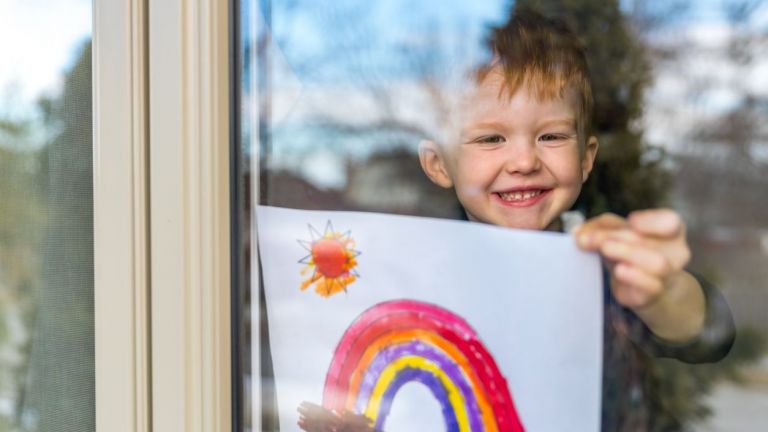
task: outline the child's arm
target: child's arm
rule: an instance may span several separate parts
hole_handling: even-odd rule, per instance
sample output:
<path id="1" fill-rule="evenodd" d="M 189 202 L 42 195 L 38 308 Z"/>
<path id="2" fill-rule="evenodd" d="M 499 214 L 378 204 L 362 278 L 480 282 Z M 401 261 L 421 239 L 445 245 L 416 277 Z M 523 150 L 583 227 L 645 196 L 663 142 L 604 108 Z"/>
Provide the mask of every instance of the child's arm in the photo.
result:
<path id="1" fill-rule="evenodd" d="M 598 251 L 607 260 L 611 274 L 611 291 L 617 302 L 633 311 L 657 337 L 672 342 L 684 342 L 694 339 L 701 331 L 704 325 L 706 313 L 706 300 L 702 287 L 696 279 L 683 269 L 691 257 L 685 236 L 685 227 L 679 216 L 671 210 L 659 209 L 634 212 L 627 219 L 611 214 L 603 214 L 584 223 L 575 233 L 579 246 L 586 250 Z"/>

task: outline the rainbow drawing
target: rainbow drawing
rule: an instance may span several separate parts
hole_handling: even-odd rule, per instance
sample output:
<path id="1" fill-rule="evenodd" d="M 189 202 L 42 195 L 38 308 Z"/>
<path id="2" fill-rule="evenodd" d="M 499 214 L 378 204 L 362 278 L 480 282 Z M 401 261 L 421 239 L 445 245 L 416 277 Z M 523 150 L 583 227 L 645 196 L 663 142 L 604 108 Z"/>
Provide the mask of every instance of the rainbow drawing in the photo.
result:
<path id="1" fill-rule="evenodd" d="M 516 411 L 505 379 L 501 374 L 494 360 L 467 322 L 456 314 L 432 304 L 409 300 L 398 300 L 379 304 L 363 312 L 346 331 L 337 347 L 326 378 L 323 400 L 324 407 L 340 412 L 347 410 L 364 415 L 374 421 L 376 430 L 383 430 L 392 403 L 399 389 L 407 383 L 416 382 L 425 385 L 440 404 L 447 431 L 492 431 L 515 432 L 524 430 Z"/>

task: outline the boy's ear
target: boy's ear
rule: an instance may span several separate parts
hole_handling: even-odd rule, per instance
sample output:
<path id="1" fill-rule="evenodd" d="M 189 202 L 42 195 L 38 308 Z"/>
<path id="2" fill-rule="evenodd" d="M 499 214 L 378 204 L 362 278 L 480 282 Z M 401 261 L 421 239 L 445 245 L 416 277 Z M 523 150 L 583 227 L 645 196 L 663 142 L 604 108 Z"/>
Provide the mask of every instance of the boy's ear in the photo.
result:
<path id="1" fill-rule="evenodd" d="M 433 141 L 427 140 L 423 140 L 419 145 L 419 158 L 422 169 L 432 182 L 444 188 L 449 188 L 453 186 L 453 182 L 446 169 L 441 150 Z"/>
<path id="2" fill-rule="evenodd" d="M 590 136 L 587 140 L 582 158 L 581 164 L 582 170 L 582 183 L 586 182 L 594 166 L 594 163 L 598 149 L 599 145 L 597 138 L 594 136 Z"/>

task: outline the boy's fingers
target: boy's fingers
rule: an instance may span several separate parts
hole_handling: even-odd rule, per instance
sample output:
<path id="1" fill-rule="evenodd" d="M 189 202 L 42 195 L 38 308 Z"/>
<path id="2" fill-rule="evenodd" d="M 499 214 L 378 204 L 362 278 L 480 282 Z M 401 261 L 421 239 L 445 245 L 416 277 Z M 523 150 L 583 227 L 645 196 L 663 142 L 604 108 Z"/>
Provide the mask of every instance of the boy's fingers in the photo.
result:
<path id="1" fill-rule="evenodd" d="M 613 231 L 628 227 L 627 221 L 619 216 L 611 213 L 605 213 L 589 220 L 574 230 L 577 243 L 581 248 L 588 250 L 596 250 L 603 242 Z"/>
<path id="2" fill-rule="evenodd" d="M 627 264 L 622 263 L 615 266 L 613 272 L 614 283 L 612 285 L 612 292 L 617 301 L 623 306 L 636 309 L 647 306 L 655 301 L 661 294 L 663 290 L 663 282 L 659 278 L 649 274 L 640 269 Z"/>
<path id="3" fill-rule="evenodd" d="M 615 229 L 627 226 L 627 222 L 624 218 L 612 213 L 604 213 L 600 215 L 585 221 L 582 225 L 577 228 L 577 232 L 581 232 L 582 230 L 603 229 Z"/>
<path id="4" fill-rule="evenodd" d="M 332 411 L 326 408 L 316 404 L 305 401 L 304 400 L 297 409 L 300 414 L 300 420 L 302 424 L 304 424 L 305 429 L 313 432 L 316 431 L 330 430 L 329 428 L 338 420 L 338 416 Z"/>
<path id="5" fill-rule="evenodd" d="M 640 245 L 645 245 L 649 243 L 647 239 L 640 234 L 628 228 L 622 228 L 624 229 L 619 229 L 608 231 L 606 236 L 605 241 L 620 241 L 622 242 Z"/>
<path id="6" fill-rule="evenodd" d="M 632 229 L 644 234 L 659 237 L 674 237 L 680 234 L 684 231 L 684 225 L 679 215 L 671 209 L 652 209 L 633 212 L 629 215 L 628 220 L 629 225 Z"/>
<path id="7" fill-rule="evenodd" d="M 639 234 L 628 228 L 618 228 L 620 229 L 600 230 L 595 230 L 587 231 L 588 235 L 579 237 L 577 234 L 577 241 L 578 241 L 586 237 L 590 243 L 589 246 L 580 244 L 584 249 L 596 250 L 600 249 L 605 242 L 610 241 L 619 241 L 635 245 L 647 245 L 648 241 Z"/>
<path id="8" fill-rule="evenodd" d="M 609 239 L 604 242 L 600 248 L 601 254 L 609 260 L 628 264 L 644 271 L 656 277 L 660 278 L 664 277 L 674 270 L 677 270 L 669 258 L 657 250 L 626 242 Z"/>

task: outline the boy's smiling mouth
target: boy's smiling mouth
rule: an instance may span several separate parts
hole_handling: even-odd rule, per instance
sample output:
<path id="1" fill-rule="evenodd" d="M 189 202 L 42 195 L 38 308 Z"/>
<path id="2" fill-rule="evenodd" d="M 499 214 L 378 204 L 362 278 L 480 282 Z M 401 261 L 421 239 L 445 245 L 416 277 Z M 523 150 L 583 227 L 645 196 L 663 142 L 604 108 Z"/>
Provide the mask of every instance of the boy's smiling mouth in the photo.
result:
<path id="1" fill-rule="evenodd" d="M 493 194 L 501 204 L 506 206 L 525 207 L 535 204 L 544 198 L 552 189 L 534 188 L 527 188 L 525 189 L 519 189 L 495 192 Z"/>

